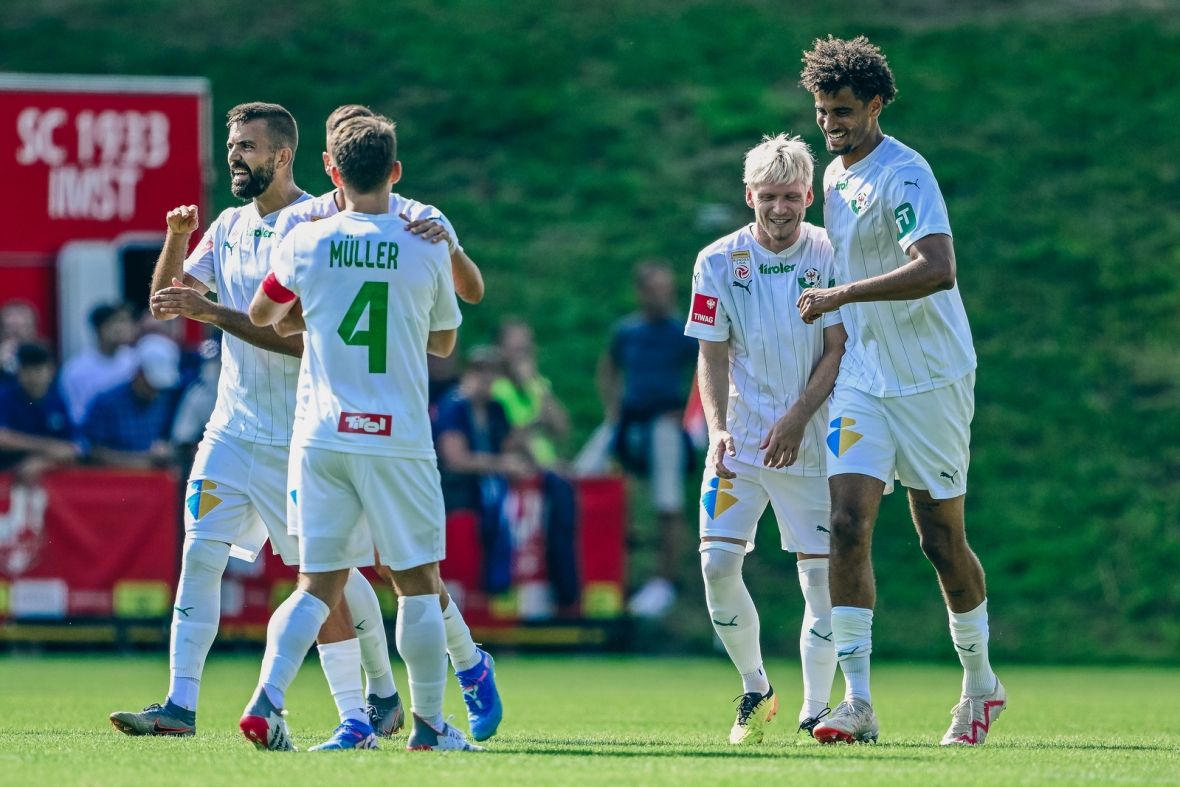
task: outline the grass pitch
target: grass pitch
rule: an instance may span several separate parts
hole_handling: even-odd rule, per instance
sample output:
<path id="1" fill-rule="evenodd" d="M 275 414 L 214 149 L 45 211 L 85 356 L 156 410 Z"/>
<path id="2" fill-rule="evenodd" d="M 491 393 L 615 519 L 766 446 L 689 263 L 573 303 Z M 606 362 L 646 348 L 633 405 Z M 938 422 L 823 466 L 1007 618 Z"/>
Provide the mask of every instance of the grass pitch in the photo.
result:
<path id="1" fill-rule="evenodd" d="M 129 738 L 109 727 L 107 714 L 163 700 L 168 665 L 164 656 L 0 657 L 0 785 L 242 785 L 349 784 L 511 785 L 554 784 L 747 785 L 761 781 L 813 784 L 832 781 L 857 785 L 1012 785 L 1097 783 L 1180 784 L 1180 671 L 1166 669 L 1007 667 L 1000 670 L 1012 703 L 984 747 L 976 750 L 943 750 L 937 745 L 958 695 L 959 669 L 946 665 L 874 664 L 874 697 L 883 732 L 876 746 L 821 747 L 794 732 L 799 690 L 798 665 L 786 661 L 767 665 L 783 700 L 763 745 L 739 750 L 725 744 L 740 683 L 731 666 L 722 660 L 619 658 L 503 658 L 497 663 L 506 719 L 486 754 L 405 753 L 404 733 L 378 751 L 286 754 L 256 752 L 239 734 L 235 723 L 257 680 L 259 657 L 214 657 L 206 670 L 196 739 Z M 301 749 L 327 738 L 337 718 L 315 658 L 308 660 L 288 695 L 289 720 Z M 455 684 L 448 687 L 447 712 L 465 718 Z M 398 685 L 406 689 L 404 670 L 396 664 Z"/>

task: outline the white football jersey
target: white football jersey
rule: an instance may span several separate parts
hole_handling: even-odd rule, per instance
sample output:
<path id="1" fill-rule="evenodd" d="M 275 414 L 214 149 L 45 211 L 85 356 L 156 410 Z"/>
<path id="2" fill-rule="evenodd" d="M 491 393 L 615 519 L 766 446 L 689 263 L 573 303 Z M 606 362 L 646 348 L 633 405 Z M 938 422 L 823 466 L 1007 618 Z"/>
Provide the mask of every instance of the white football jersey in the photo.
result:
<path id="1" fill-rule="evenodd" d="M 946 207 L 931 168 L 919 154 L 888 135 L 869 156 L 846 169 L 838 156 L 827 168 L 824 179 L 824 211 L 826 231 L 834 249 L 842 283 L 883 275 L 909 263 L 908 249 L 915 241 L 932 234 L 951 234 Z M 894 397 L 933 390 L 954 383 L 976 367 L 976 358 L 966 313 L 957 286 L 916 300 L 855 303 L 841 308 L 849 338 L 838 382 L 877 397 Z"/>
<path id="2" fill-rule="evenodd" d="M 295 397 L 300 359 L 259 348 L 227 333 L 223 333 L 220 377 L 216 405 L 207 427 L 211 431 L 266 445 L 288 446 L 295 413 Z M 208 229 L 195 250 L 184 263 L 184 270 L 216 293 L 218 302 L 231 309 L 246 312 L 257 288 L 271 268 L 270 256 L 277 243 L 274 227 L 280 211 L 261 218 L 252 203 L 224 211 Z M 295 204 L 311 201 L 310 195 L 304 194 Z"/>
<path id="3" fill-rule="evenodd" d="M 337 214 L 339 210 L 335 198 L 338 190 L 333 190 L 318 197 L 295 203 L 281 211 L 274 227 L 279 241 L 295 226 L 306 221 L 318 221 Z M 396 193 L 390 193 L 390 213 L 396 216 L 404 214 L 411 220 L 429 219 L 444 225 L 459 250 L 458 236 L 453 226 L 441 211 L 434 207 L 400 195 Z"/>
<path id="4" fill-rule="evenodd" d="M 435 458 L 428 409 L 426 346 L 429 332 L 457 328 L 461 322 L 447 248 L 403 232 L 406 222 L 395 214 L 372 215 L 346 211 L 321 221 L 300 223 L 288 233 L 271 259 L 276 281 L 300 298 L 306 329 L 301 384 L 308 397 L 295 426 L 295 443 L 342 452 L 410 458 Z"/>
<path id="5" fill-rule="evenodd" d="M 737 461 L 760 466 L 765 454 L 760 447 L 773 426 L 801 396 L 824 350 L 823 329 L 842 322 L 837 311 L 809 326 L 801 320 L 796 303 L 804 289 L 831 286 L 836 275 L 832 249 L 822 229 L 803 222 L 797 243 L 775 255 L 754 240 L 753 224 L 720 239 L 700 252 L 694 269 L 691 307 L 685 331 L 687 336 L 712 341 L 730 341 L 730 386 L 727 411 L 727 429 L 734 438 Z M 824 476 L 826 467 L 822 441 L 827 425 L 826 401 L 809 423 L 795 463 L 780 471 L 800 476 Z"/>

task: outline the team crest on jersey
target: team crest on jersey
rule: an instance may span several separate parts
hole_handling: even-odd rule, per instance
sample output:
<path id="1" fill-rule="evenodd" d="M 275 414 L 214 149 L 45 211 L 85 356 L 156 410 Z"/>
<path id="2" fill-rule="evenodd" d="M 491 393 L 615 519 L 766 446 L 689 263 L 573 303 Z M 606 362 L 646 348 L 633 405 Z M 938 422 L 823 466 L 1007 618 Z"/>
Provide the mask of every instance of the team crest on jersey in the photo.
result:
<path id="1" fill-rule="evenodd" d="M 732 271 L 735 279 L 740 282 L 746 282 L 750 280 L 752 275 L 752 258 L 749 250 L 736 250 L 729 253 Z"/>
<path id="2" fill-rule="evenodd" d="M 870 196 L 872 189 L 872 185 L 866 185 L 850 202 L 850 206 L 854 213 L 858 215 L 870 206 L 872 201 Z"/>
<path id="3" fill-rule="evenodd" d="M 813 267 L 806 270 L 799 276 L 797 280 L 800 286 L 805 289 L 819 286 L 822 282 L 822 278 L 819 270 Z"/>

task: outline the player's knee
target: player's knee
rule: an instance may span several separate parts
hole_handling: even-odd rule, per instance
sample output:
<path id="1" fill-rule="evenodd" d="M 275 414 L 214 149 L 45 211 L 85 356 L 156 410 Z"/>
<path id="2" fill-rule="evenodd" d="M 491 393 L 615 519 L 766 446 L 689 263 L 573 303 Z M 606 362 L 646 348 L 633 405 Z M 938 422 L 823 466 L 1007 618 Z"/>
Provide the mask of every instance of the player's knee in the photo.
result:
<path id="1" fill-rule="evenodd" d="M 740 576 L 744 559 L 744 552 L 739 554 L 726 547 L 737 547 L 737 545 L 711 546 L 719 542 L 705 542 L 701 551 L 702 572 L 706 582 L 714 582 L 736 576 Z"/>
<path id="2" fill-rule="evenodd" d="M 833 508 L 830 519 L 831 539 L 835 548 L 845 551 L 865 545 L 871 536 L 873 524 L 871 520 L 858 514 L 855 510 L 847 508 Z"/>
<path id="3" fill-rule="evenodd" d="M 189 575 L 204 575 L 220 577 L 224 572 L 228 563 L 230 548 L 228 543 L 203 539 L 187 538 L 184 543 L 183 552 L 183 571 Z"/>
<path id="4" fill-rule="evenodd" d="M 937 527 L 925 527 L 919 533 L 920 547 L 928 559 L 937 570 L 947 569 L 953 566 L 956 551 L 954 541 L 950 532 L 947 528 Z"/>

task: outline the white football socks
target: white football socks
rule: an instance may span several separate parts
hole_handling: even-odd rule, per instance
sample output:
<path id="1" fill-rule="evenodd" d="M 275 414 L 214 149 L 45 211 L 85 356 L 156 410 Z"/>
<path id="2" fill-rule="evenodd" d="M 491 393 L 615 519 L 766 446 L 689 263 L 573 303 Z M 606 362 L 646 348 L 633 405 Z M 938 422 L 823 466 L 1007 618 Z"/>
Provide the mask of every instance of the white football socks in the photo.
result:
<path id="1" fill-rule="evenodd" d="M 350 573 L 343 593 L 347 602 L 359 642 L 360 658 L 367 680 L 367 693 L 382 698 L 389 698 L 397 691 L 391 668 L 387 637 L 379 600 L 371 584 L 355 567 Z"/>
<path id="2" fill-rule="evenodd" d="M 309 650 L 330 612 L 326 604 L 306 591 L 297 589 L 274 612 L 268 624 L 266 648 L 259 682 L 264 686 L 271 701 L 278 708 L 282 709 L 285 692 L 293 681 Z"/>
<path id="3" fill-rule="evenodd" d="M 365 699 L 361 678 L 361 646 L 357 637 L 339 642 L 318 645 L 319 656 L 331 693 L 336 704 L 341 722 L 351 719 L 369 724 L 369 720 L 365 708 Z"/>
<path id="4" fill-rule="evenodd" d="M 228 561 L 230 545 L 222 542 L 188 538 L 184 541 L 182 567 L 173 614 L 170 642 L 170 663 L 171 683 L 167 700 L 190 711 L 196 711 L 201 677 L 206 658 L 218 631 L 220 612 L 221 580 Z"/>
<path id="5" fill-rule="evenodd" d="M 763 667 L 759 641 L 760 627 L 758 615 L 741 573 L 745 552 L 744 546 L 724 542 L 708 541 L 701 544 L 702 567 L 708 609 L 716 632 L 743 680 L 743 692 L 768 693 L 770 686 Z"/>
<path id="6" fill-rule="evenodd" d="M 446 632 L 438 594 L 400 597 L 395 636 L 397 649 L 406 665 L 411 699 L 411 710 L 424 720 L 431 721 L 441 717 L 447 672 L 446 657 Z"/>
<path id="7" fill-rule="evenodd" d="M 948 609 L 951 634 L 954 645 L 964 669 L 962 692 L 963 696 L 981 697 L 995 691 L 997 679 L 990 665 L 988 654 L 989 633 L 986 598 L 976 609 L 963 613 L 956 613 Z"/>
<path id="8" fill-rule="evenodd" d="M 845 701 L 855 698 L 871 704 L 870 681 L 870 655 L 872 650 L 871 631 L 873 611 L 865 608 L 842 606 L 835 606 L 831 614 L 833 646 L 846 682 Z"/>
<path id="9" fill-rule="evenodd" d="M 446 648 L 452 664 L 456 672 L 470 669 L 480 663 L 482 656 L 473 640 L 469 629 L 452 597 L 442 613 L 446 634 Z"/>
<path id="10" fill-rule="evenodd" d="M 798 577 L 805 601 L 804 614 L 800 637 L 800 651 L 802 666 L 804 690 L 804 702 L 800 714 L 800 721 L 814 717 L 828 707 L 836 668 L 836 660 L 832 629 L 832 607 L 830 598 L 827 557 L 797 560 Z"/>

